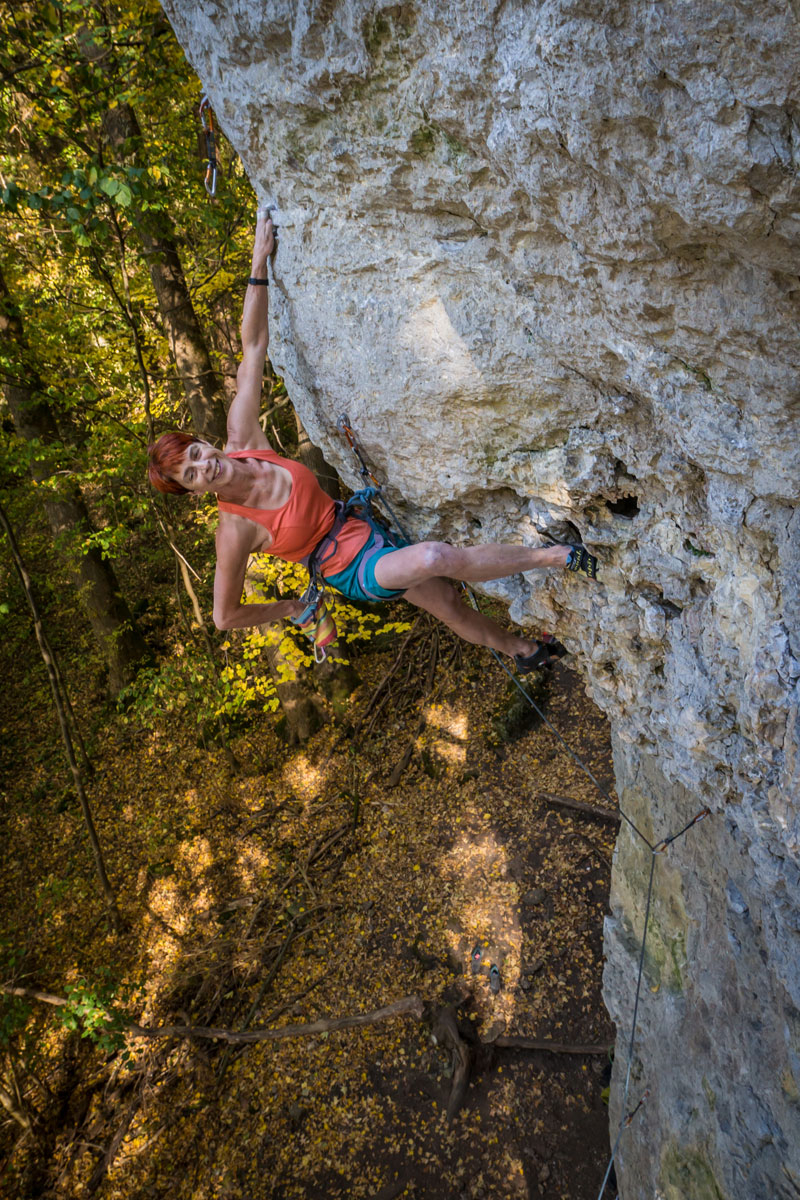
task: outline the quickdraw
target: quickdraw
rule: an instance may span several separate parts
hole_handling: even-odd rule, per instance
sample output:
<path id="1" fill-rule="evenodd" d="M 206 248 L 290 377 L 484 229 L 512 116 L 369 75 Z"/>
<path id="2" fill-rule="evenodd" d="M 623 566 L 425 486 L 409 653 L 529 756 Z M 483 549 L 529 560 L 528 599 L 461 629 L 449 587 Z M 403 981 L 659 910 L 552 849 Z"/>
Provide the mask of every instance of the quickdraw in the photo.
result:
<path id="1" fill-rule="evenodd" d="M 359 463 L 359 471 L 363 481 L 370 480 L 375 489 L 379 492 L 381 488 L 379 481 L 368 467 L 355 434 L 350 425 L 348 416 L 344 414 L 338 418 L 337 429 L 343 434 Z"/>
<path id="2" fill-rule="evenodd" d="M 310 588 L 303 598 L 306 602 L 306 607 L 301 615 L 290 620 L 312 641 L 314 658 L 317 664 L 323 663 L 327 656 L 327 647 L 337 639 L 338 633 L 332 616 L 324 599 L 324 589 L 318 590 L 309 598 Z"/>
<path id="3" fill-rule="evenodd" d="M 204 182 L 207 193 L 211 198 L 215 196 L 219 167 L 216 152 L 216 143 L 213 113 L 208 95 L 204 95 L 201 100 L 199 111 L 200 120 L 205 142 L 206 155 L 204 160 L 206 164 L 206 170 Z"/>

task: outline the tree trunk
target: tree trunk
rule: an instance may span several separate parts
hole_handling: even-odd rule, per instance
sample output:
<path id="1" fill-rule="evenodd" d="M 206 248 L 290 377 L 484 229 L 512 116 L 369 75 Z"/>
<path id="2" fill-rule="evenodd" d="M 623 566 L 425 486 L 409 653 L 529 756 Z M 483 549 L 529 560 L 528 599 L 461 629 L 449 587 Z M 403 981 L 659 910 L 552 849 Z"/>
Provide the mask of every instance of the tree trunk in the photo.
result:
<path id="1" fill-rule="evenodd" d="M 226 415 L 218 380 L 211 361 L 205 337 L 192 303 L 169 218 L 163 213 L 146 214 L 132 212 L 132 219 L 140 237 L 173 358 L 181 378 L 194 429 L 201 436 L 224 443 L 226 439 Z M 138 144 L 141 133 L 135 113 L 129 104 L 124 103 L 106 113 L 102 129 L 108 143 L 119 156 L 124 152 L 126 142 L 132 142 L 133 161 L 138 161 Z"/>
<path id="2" fill-rule="evenodd" d="M 133 676 L 136 664 L 147 654 L 147 646 L 135 626 L 113 570 L 97 548 L 77 545 L 66 551 L 66 564 L 77 588 L 80 602 L 107 663 L 109 692 L 114 698 Z M 43 398 L 44 390 L 37 373 L 29 366 L 22 366 L 29 354 L 21 319 L 13 304 L 3 277 L 0 272 L 0 332 L 15 349 L 22 371 L 27 369 L 27 382 L 7 376 L 2 387 L 18 435 L 29 443 L 53 444 L 61 440 L 55 418 Z M 57 548 L 66 541 L 80 543 L 93 531 L 88 511 L 78 486 L 68 477 L 60 477 L 56 493 L 49 485 L 54 471 L 48 460 L 31 455 L 30 472 L 36 483 L 49 483 L 41 493 L 43 504 Z"/>
<path id="3" fill-rule="evenodd" d="M 316 696 L 309 690 L 305 681 L 301 679 L 288 663 L 277 646 L 267 646 L 266 655 L 286 722 L 286 741 L 291 746 L 304 743 L 321 727 L 325 719 L 324 710 Z M 291 678 L 286 678 L 287 667 L 291 673 Z"/>
<path id="4" fill-rule="evenodd" d="M 202 331 L 193 306 L 175 243 L 169 235 L 153 236 L 140 227 L 140 235 L 163 322 L 167 332 L 171 352 L 180 375 L 195 430 L 207 439 L 215 439 L 223 445 L 226 441 L 227 421 L 221 394 Z"/>
<path id="5" fill-rule="evenodd" d="M 121 919 L 117 907 L 116 898 L 107 873 L 104 857 L 78 763 L 76 758 L 67 710 L 66 698 L 61 694 L 60 674 L 53 651 L 45 634 L 29 576 L 18 549 L 14 533 L 4 511 L 0 505 L 0 524 L 5 532 L 16 568 L 32 613 L 36 638 L 47 672 L 66 755 L 78 797 L 95 864 L 95 868 L 108 911 L 113 930 L 118 934 L 121 930 Z"/>

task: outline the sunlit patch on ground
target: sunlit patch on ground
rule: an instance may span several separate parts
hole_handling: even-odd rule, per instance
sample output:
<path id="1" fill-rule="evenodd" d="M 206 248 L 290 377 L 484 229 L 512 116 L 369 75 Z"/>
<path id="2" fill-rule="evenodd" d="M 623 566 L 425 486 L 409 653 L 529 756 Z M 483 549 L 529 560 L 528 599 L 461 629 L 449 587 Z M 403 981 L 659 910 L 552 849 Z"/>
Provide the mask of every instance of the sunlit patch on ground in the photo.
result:
<path id="1" fill-rule="evenodd" d="M 466 763 L 468 735 L 468 717 L 466 712 L 459 708 L 455 709 L 450 705 L 439 703 L 434 703 L 425 707 L 423 711 L 425 722 L 429 730 L 438 731 L 439 736 L 430 737 L 428 743 L 433 751 L 452 767 L 463 767 Z"/>
<path id="2" fill-rule="evenodd" d="M 283 773 L 286 784 L 294 790 L 298 797 L 309 800 L 317 796 L 320 790 L 323 778 L 323 773 L 319 768 L 311 763 L 305 753 L 298 752 L 284 768 Z"/>
<path id="3" fill-rule="evenodd" d="M 474 994 L 484 1010 L 488 1004 L 496 1018 L 501 1010 L 507 1015 L 519 971 L 522 937 L 517 909 L 518 887 L 508 874 L 506 850 L 490 832 L 482 835 L 460 833 L 451 850 L 441 863 L 442 880 L 450 886 L 452 921 L 447 933 L 448 947 L 456 961 L 470 964 L 470 974 L 474 976 Z M 492 964 L 498 966 L 504 986 L 503 997 L 499 999 L 490 993 L 488 972 Z M 478 971 L 472 972 L 472 960 L 475 951 L 479 954 Z M 484 813 L 475 819 L 488 822 L 492 814 Z"/>

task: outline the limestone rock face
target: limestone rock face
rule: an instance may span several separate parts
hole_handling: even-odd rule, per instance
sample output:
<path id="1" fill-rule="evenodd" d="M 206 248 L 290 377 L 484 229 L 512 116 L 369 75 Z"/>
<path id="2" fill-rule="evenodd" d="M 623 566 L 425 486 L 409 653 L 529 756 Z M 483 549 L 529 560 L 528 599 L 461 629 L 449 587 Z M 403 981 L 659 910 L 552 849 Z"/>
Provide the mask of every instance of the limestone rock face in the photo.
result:
<path id="1" fill-rule="evenodd" d="M 618 1173 L 623 1200 L 799 1197 L 800 1193 L 800 916 L 798 704 L 800 514 L 797 345 L 800 256 L 799 9 L 787 0 L 606 5 L 588 0 L 463 0 L 458 4 L 362 0 L 164 0 L 166 10 L 260 196 L 275 207 L 281 237 L 274 267 L 272 355 L 311 435 L 352 482 L 356 482 L 334 423 L 344 410 L 418 536 L 537 542 L 541 531 L 584 539 L 602 558 L 600 586 L 555 571 L 494 584 L 516 619 L 551 629 L 567 644 L 597 703 L 612 719 L 622 806 L 655 843 L 708 804 L 713 814 L 656 860 L 651 934 L 627 1108 L 649 1087 L 650 1097 L 620 1141 Z M 614 1134 L 619 1121 L 650 855 L 624 828 L 615 859 L 605 996 L 620 1031 L 611 1111 Z"/>

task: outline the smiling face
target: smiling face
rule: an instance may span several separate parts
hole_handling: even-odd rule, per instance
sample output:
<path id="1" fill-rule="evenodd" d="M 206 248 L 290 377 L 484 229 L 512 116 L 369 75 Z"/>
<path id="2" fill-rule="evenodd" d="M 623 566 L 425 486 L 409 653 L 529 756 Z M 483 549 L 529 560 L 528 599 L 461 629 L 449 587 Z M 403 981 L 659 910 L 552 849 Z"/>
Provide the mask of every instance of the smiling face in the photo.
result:
<path id="1" fill-rule="evenodd" d="M 175 478 L 187 491 L 197 494 L 202 494 L 210 491 L 217 492 L 230 475 L 230 462 L 222 452 L 205 442 L 195 441 L 186 450 L 175 473 Z"/>

